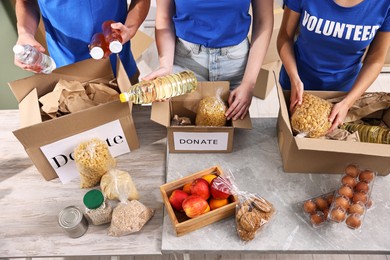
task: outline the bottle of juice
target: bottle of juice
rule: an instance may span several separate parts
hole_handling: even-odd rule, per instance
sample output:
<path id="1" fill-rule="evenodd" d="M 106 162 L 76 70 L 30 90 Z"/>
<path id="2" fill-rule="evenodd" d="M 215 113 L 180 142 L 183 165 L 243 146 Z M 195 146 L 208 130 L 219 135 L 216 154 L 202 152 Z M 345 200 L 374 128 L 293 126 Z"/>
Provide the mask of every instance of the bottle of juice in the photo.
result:
<path id="1" fill-rule="evenodd" d="M 120 94 L 120 98 L 121 102 L 126 102 L 130 101 L 136 104 L 147 104 L 158 100 L 162 100 L 192 92 L 196 89 L 197 85 L 197 79 L 195 75 L 192 71 L 181 71 L 183 72 L 168 75 L 156 78 L 150 81 L 143 81 L 130 87 L 128 91 Z"/>
<path id="2" fill-rule="evenodd" d="M 120 31 L 115 29 L 111 28 L 111 24 L 116 22 L 112 20 L 108 20 L 108 21 L 103 22 L 102 27 L 102 31 L 106 41 L 109 47 L 109 50 L 113 53 L 119 53 L 122 49 L 122 38 L 120 34 Z"/>
<path id="3" fill-rule="evenodd" d="M 95 33 L 92 37 L 90 44 L 88 45 L 90 52 L 91 57 L 95 59 L 100 59 L 108 57 L 110 54 L 111 53 L 108 47 L 108 44 L 106 43 L 104 35 L 101 33 Z"/>
<path id="4" fill-rule="evenodd" d="M 15 54 L 17 60 L 27 65 L 37 66 L 37 72 L 48 74 L 52 72 L 56 67 L 56 65 L 53 59 L 49 56 L 39 51 L 34 47 L 30 45 L 26 44 L 27 45 L 20 45 L 18 44 L 13 47 L 13 51 Z"/>

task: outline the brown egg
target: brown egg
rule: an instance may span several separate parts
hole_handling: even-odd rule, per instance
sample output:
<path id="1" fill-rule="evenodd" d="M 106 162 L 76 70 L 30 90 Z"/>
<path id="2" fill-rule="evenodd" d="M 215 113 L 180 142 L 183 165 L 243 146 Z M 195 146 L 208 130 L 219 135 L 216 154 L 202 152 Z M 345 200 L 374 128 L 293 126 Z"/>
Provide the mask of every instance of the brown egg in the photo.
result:
<path id="1" fill-rule="evenodd" d="M 326 199 L 322 198 L 323 197 L 319 197 L 315 199 L 315 204 L 316 202 L 317 207 L 319 210 L 323 210 L 329 207 L 329 205 Z"/>
<path id="2" fill-rule="evenodd" d="M 336 222 L 342 222 L 345 218 L 345 210 L 341 208 L 333 208 L 331 212 L 331 219 Z"/>
<path id="3" fill-rule="evenodd" d="M 356 192 L 353 196 L 352 200 L 354 204 L 355 203 L 356 203 L 360 201 L 361 202 L 364 204 L 366 204 L 368 200 L 367 194 L 366 194 L 362 192 Z"/>
<path id="4" fill-rule="evenodd" d="M 346 167 L 344 171 L 345 173 L 346 174 L 350 176 L 355 178 L 357 177 L 359 173 L 359 169 L 356 165 L 352 164 Z"/>
<path id="5" fill-rule="evenodd" d="M 342 196 L 344 196 L 350 199 L 353 197 L 353 192 L 352 188 L 351 188 L 348 186 L 342 186 L 338 191 L 338 193 Z"/>
<path id="6" fill-rule="evenodd" d="M 317 208 L 315 203 L 311 200 L 307 200 L 304 204 L 303 207 L 305 212 L 310 213 L 314 213 L 316 211 L 316 207 Z"/>
<path id="7" fill-rule="evenodd" d="M 359 181 L 367 182 L 368 183 L 372 181 L 374 177 L 374 172 L 370 170 L 366 170 L 362 171 L 359 175 Z"/>
<path id="8" fill-rule="evenodd" d="M 355 189 L 356 192 L 359 192 L 368 193 L 369 189 L 369 185 L 365 182 L 361 181 L 357 183 L 354 189 Z"/>
<path id="9" fill-rule="evenodd" d="M 353 214 L 349 216 L 348 217 L 346 220 L 346 225 L 351 228 L 354 229 L 356 229 L 360 227 L 361 226 L 361 222 L 360 215 L 358 214 Z"/>
<path id="10" fill-rule="evenodd" d="M 327 201 L 330 206 L 333 201 L 334 196 L 335 195 L 331 194 L 329 196 L 328 194 Z"/>
<path id="11" fill-rule="evenodd" d="M 353 186 L 354 188 L 357 182 L 355 178 L 348 175 L 344 175 L 344 176 L 341 181 L 343 185 L 348 186 L 353 188 Z"/>
<path id="12" fill-rule="evenodd" d="M 349 208 L 350 202 L 348 198 L 341 196 L 338 197 L 337 196 L 334 202 L 334 207 L 339 207 L 345 209 L 343 210 L 347 210 Z"/>
<path id="13" fill-rule="evenodd" d="M 373 200 L 369 199 L 370 200 L 366 203 L 366 207 L 367 209 L 371 208 L 372 204 L 373 204 Z"/>
<path id="14" fill-rule="evenodd" d="M 364 212 L 364 205 L 363 203 L 359 201 L 360 202 L 355 203 L 350 206 L 348 211 L 350 215 L 351 214 L 356 214 L 354 213 L 362 215 Z"/>
<path id="15" fill-rule="evenodd" d="M 311 214 L 310 218 L 311 222 L 314 226 L 317 226 L 321 224 L 325 221 L 324 215 L 320 212 L 316 212 L 318 213 Z"/>

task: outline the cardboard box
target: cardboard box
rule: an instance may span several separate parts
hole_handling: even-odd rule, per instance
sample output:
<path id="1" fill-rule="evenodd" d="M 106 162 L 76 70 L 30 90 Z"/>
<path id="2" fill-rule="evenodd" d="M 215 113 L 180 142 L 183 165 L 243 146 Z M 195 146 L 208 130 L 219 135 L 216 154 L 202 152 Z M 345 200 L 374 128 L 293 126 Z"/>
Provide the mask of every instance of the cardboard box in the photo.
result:
<path id="1" fill-rule="evenodd" d="M 82 82 L 100 82 L 107 83 L 114 78 L 109 59 L 96 60 L 90 59 L 67 66 L 59 68 L 49 75 L 39 74 L 9 83 L 12 90 L 19 104 L 20 116 L 20 129 L 14 131 L 13 133 L 22 144 L 30 158 L 38 170 L 47 181 L 59 177 L 64 183 L 79 175 L 72 157 L 73 148 L 80 142 L 95 137 L 106 140 L 110 148 L 110 152 L 115 156 L 131 151 L 139 147 L 138 139 L 132 117 L 132 103 L 122 103 L 118 100 L 114 101 L 57 118 L 44 121 L 41 116 L 38 98 L 52 91 L 59 79 L 69 80 L 76 80 Z M 129 79 L 122 64 L 118 58 L 117 80 L 121 90 L 127 90 L 130 86 Z"/>
<path id="2" fill-rule="evenodd" d="M 356 163 L 361 166 L 377 171 L 379 175 L 388 175 L 390 172 L 390 152 L 389 145 L 385 144 L 380 144 L 357 142 L 351 142 L 321 139 L 307 138 L 300 138 L 293 135 L 292 129 L 290 123 L 290 116 L 288 112 L 290 92 L 282 90 L 281 86 L 278 83 L 278 95 L 280 104 L 280 108 L 277 123 L 279 147 L 285 172 L 316 173 L 330 173 L 341 174 L 346 166 L 351 163 Z M 328 91 L 306 91 L 325 99 L 338 97 L 344 95 L 344 92 Z"/>
<path id="3" fill-rule="evenodd" d="M 280 70 L 282 65 L 282 63 L 280 60 L 278 61 L 263 65 L 258 75 L 253 94 L 254 96 L 264 100 L 269 94 L 276 84 L 274 74 L 279 75 Z"/>
<path id="4" fill-rule="evenodd" d="M 184 212 L 179 212 L 173 209 L 169 201 L 169 197 L 173 191 L 177 189 L 181 189 L 186 183 L 190 183 L 194 180 L 208 174 L 214 174 L 219 175 L 224 174 L 222 170 L 219 166 L 215 166 L 190 175 L 172 182 L 160 186 L 161 195 L 167 212 L 170 218 L 177 236 L 181 236 L 185 234 L 193 231 L 208 225 L 225 218 L 235 214 L 235 210 L 238 199 L 232 196 L 229 197 L 230 203 L 226 205 L 216 209 L 210 211 L 199 216 L 191 219 L 186 216 Z"/>
<path id="5" fill-rule="evenodd" d="M 252 126 L 249 114 L 242 120 L 229 121 L 227 126 L 221 127 L 195 126 L 196 125 L 186 126 L 171 126 L 171 121 L 174 115 L 189 117 L 194 125 L 199 102 L 203 97 L 210 96 L 217 96 L 216 92 L 226 103 L 230 94 L 229 87 L 229 82 L 225 81 L 221 82 L 198 82 L 198 87 L 194 92 L 187 94 L 175 97 L 165 102 L 155 102 L 152 104 L 151 119 L 156 122 L 167 127 L 167 135 L 169 151 L 178 153 L 193 152 L 231 152 L 233 148 L 233 144 L 234 128 L 252 129 Z"/>

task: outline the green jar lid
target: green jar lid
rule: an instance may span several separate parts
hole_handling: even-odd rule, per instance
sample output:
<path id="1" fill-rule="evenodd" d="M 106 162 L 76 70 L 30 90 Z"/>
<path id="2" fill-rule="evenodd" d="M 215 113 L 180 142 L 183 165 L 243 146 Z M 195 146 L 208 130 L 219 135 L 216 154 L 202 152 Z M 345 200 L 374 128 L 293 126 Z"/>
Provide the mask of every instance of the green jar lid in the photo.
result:
<path id="1" fill-rule="evenodd" d="M 84 196 L 83 201 L 84 205 L 89 209 L 95 209 L 101 206 L 104 201 L 104 197 L 101 191 L 94 189 L 96 190 L 91 190 L 87 192 Z"/>

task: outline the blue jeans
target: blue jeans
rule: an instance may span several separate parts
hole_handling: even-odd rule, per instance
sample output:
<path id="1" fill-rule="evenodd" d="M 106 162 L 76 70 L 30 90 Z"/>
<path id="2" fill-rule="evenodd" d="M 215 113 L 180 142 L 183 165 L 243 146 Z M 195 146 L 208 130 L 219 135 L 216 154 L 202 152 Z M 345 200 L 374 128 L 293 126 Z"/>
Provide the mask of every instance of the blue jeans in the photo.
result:
<path id="1" fill-rule="evenodd" d="M 176 73 L 187 69 L 193 71 L 196 75 L 199 81 L 229 81 L 231 90 L 239 86 L 242 80 L 246 67 L 250 46 L 249 41 L 247 38 L 237 45 L 221 48 L 208 48 L 201 45 L 188 42 L 177 37 L 176 43 L 174 61 L 174 73 Z"/>

